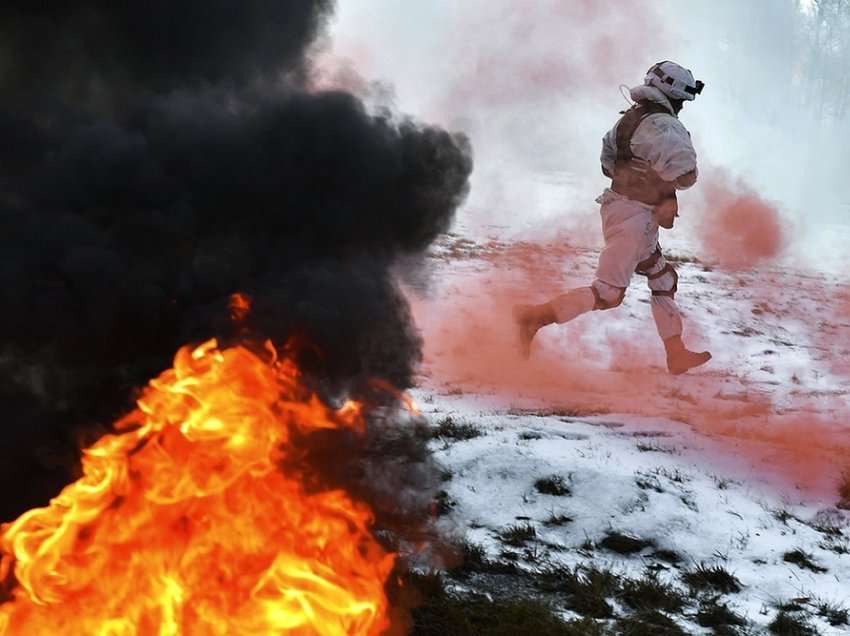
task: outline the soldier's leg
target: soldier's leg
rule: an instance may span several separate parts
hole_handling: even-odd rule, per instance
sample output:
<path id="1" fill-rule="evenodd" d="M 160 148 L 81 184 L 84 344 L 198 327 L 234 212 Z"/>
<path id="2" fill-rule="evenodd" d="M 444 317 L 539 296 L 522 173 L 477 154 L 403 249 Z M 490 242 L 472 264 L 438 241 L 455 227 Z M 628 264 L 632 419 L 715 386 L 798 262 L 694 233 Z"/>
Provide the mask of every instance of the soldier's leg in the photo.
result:
<path id="1" fill-rule="evenodd" d="M 666 261 L 659 246 L 656 247 L 652 254 L 638 264 L 635 272 L 647 277 L 647 284 L 652 294 L 650 303 L 652 313 L 658 333 L 662 340 L 675 336 L 681 336 L 682 330 L 681 314 L 675 301 L 675 296 L 677 289 L 678 275 L 674 267 Z"/>
<path id="2" fill-rule="evenodd" d="M 646 222 L 636 223 L 632 219 L 618 226 L 615 231 L 606 232 L 606 245 L 600 256 L 594 282 L 589 286 L 575 288 L 541 305 L 515 305 L 513 315 L 518 327 L 521 351 L 524 356 L 529 356 L 531 342 L 539 329 L 549 324 L 556 323 L 562 324 L 592 310 L 613 309 L 621 304 L 642 247 L 641 231 Z"/>
<path id="3" fill-rule="evenodd" d="M 711 360 L 710 352 L 693 352 L 686 349 L 682 340 L 682 321 L 680 312 L 674 298 L 677 291 L 678 275 L 674 268 L 666 261 L 658 245 L 654 252 L 638 264 L 636 272 L 647 277 L 647 283 L 652 294 L 651 301 L 651 309 L 658 333 L 665 345 L 668 369 L 671 373 L 677 375 Z"/>
<path id="4" fill-rule="evenodd" d="M 640 227 L 639 224 L 626 222 L 617 232 L 613 232 L 606 236 L 606 244 L 599 258 L 595 278 L 590 286 L 574 288 L 542 305 L 519 305 L 518 308 L 530 308 L 547 321 L 543 324 L 557 323 L 562 324 L 592 310 L 600 310 L 613 309 L 622 303 L 641 248 L 640 232 L 635 232 L 631 226 Z"/>

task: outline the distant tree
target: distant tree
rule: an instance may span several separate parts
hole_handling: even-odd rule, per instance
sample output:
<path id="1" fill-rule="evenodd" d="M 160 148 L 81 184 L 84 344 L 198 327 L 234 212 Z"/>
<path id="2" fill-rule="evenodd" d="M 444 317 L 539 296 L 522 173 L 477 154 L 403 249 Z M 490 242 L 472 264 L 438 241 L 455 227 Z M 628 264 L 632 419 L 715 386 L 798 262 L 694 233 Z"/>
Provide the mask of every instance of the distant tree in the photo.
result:
<path id="1" fill-rule="evenodd" d="M 801 66 L 801 75 L 805 88 L 806 102 L 820 121 L 844 121 L 850 109 L 850 0 L 808 0 L 800 4 L 804 32 L 808 41 L 807 52 Z"/>

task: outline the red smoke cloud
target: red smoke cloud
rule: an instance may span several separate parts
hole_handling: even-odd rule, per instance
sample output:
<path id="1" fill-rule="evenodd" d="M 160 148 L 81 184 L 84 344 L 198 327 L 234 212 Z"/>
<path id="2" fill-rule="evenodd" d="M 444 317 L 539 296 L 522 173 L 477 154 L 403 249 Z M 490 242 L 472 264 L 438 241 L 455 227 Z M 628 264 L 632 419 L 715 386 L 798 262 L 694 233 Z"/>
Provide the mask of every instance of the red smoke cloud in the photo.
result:
<path id="1" fill-rule="evenodd" d="M 837 313 L 839 318 L 850 320 L 850 285 L 844 285 L 839 287 L 836 295 L 838 300 Z"/>
<path id="2" fill-rule="evenodd" d="M 734 179 L 724 172 L 716 172 L 702 183 L 705 207 L 699 230 L 699 238 L 704 255 L 723 268 L 733 270 L 749 269 L 777 258 L 782 252 L 787 240 L 784 223 L 777 209 L 759 196 L 756 192 L 740 179 Z"/>
<path id="3" fill-rule="evenodd" d="M 816 313 L 817 319 L 811 323 L 815 330 L 815 342 L 827 360 L 829 370 L 836 375 L 845 378 L 850 378 L 850 284 L 829 284 L 815 283 L 812 296 L 821 301 Z"/>
<path id="4" fill-rule="evenodd" d="M 600 404 L 599 386 L 611 381 L 599 382 L 592 377 L 593 362 L 607 358 L 607 351 L 581 340 L 588 317 L 579 318 L 560 334 L 567 339 L 558 346 L 543 346 L 536 341 L 532 360 L 520 359 L 511 314 L 512 305 L 519 302 L 542 302 L 573 287 L 590 284 L 581 270 L 571 271 L 587 258 L 588 250 L 571 247 L 560 239 L 546 243 L 522 242 L 513 244 L 489 243 L 474 255 L 488 262 L 487 270 L 464 275 L 456 281 L 457 288 L 445 303 L 413 298 L 414 313 L 425 336 L 425 355 L 439 379 L 465 391 L 493 392 L 509 401 L 519 395 L 523 395 L 578 406 L 587 410 L 608 409 Z M 596 371 L 607 374 L 605 364 L 596 364 Z"/>
<path id="5" fill-rule="evenodd" d="M 403 81 L 399 74 L 422 81 L 416 92 L 423 102 L 419 116 L 444 122 L 458 118 L 486 119 L 494 115 L 530 122 L 536 119 L 516 109 L 561 107 L 568 102 L 603 91 L 610 96 L 620 82 L 636 83 L 652 62 L 654 53 L 664 48 L 670 39 L 656 5 L 649 0 L 631 0 L 626 3 L 602 3 L 595 0 L 538 0 L 529 3 L 512 0 L 466 0 L 462 2 L 442 4 L 420 14 L 431 17 L 427 49 L 415 48 L 423 39 L 413 38 L 414 46 L 404 52 L 406 63 L 403 67 L 376 40 L 367 41 L 364 35 L 337 29 L 331 46 L 314 54 L 314 71 L 321 86 L 350 83 L 347 70 L 340 75 L 340 67 L 354 64 L 360 74 L 373 79 Z M 389 11 L 381 19 L 394 21 L 398 34 L 410 29 L 409 21 L 396 11 Z M 351 13 L 363 22 L 374 19 L 372 10 Z"/>
<path id="6" fill-rule="evenodd" d="M 627 413 L 659 418 L 660 422 L 682 421 L 716 441 L 709 461 L 736 462 L 782 489 L 803 488 L 810 494 L 834 500 L 835 484 L 850 446 L 846 431 L 847 395 L 822 395 L 815 387 L 795 386 L 788 382 L 781 393 L 770 389 L 771 385 L 727 367 L 735 359 L 737 347 L 751 344 L 745 335 L 720 337 L 721 327 L 697 329 L 697 324 L 686 320 L 686 342 L 697 348 L 703 337 L 714 344 L 715 360 L 698 372 L 676 378 L 666 374 L 664 353 L 645 302 L 648 293 L 640 280 L 634 280 L 623 306 L 607 312 L 591 312 L 566 325 L 545 327 L 535 340 L 530 361 L 519 357 L 515 328 L 510 313 L 514 302 L 543 302 L 564 291 L 590 283 L 597 252 L 555 243 L 488 244 L 466 261 L 452 261 L 446 284 L 451 291 L 437 301 L 413 299 L 414 314 L 425 338 L 425 373 L 431 377 L 431 386 L 483 396 L 498 409 L 531 406 L 538 410 L 552 409 L 567 414 Z M 759 282 L 753 276 L 753 302 L 771 297 L 771 283 L 783 287 L 783 281 Z M 808 342 L 794 342 L 791 348 L 777 352 L 778 359 L 812 349 Z M 832 297 L 827 301 L 850 318 L 850 298 Z M 792 304 L 799 313 L 783 317 L 791 323 L 806 320 L 806 308 Z M 814 284 L 809 292 L 821 298 L 830 298 L 823 285 Z M 817 346 L 821 333 L 815 329 L 811 342 Z M 748 298 L 737 303 L 747 311 Z M 801 377 L 808 363 L 801 359 Z M 658 424 L 674 430 L 677 424 Z"/>
<path id="7" fill-rule="evenodd" d="M 482 110 L 490 112 L 522 105 L 540 105 L 557 98 L 559 104 L 603 90 L 609 91 L 621 82 L 631 81 L 653 62 L 651 52 L 662 46 L 667 36 L 656 7 L 643 0 L 614 5 L 588 0 L 565 2 L 561 0 L 542 0 L 531 3 L 518 3 L 513 0 L 474 0 L 462 3 L 454 16 L 454 27 L 448 34 L 444 49 L 455 62 L 442 94 L 435 95 L 435 114 L 480 116 Z"/>

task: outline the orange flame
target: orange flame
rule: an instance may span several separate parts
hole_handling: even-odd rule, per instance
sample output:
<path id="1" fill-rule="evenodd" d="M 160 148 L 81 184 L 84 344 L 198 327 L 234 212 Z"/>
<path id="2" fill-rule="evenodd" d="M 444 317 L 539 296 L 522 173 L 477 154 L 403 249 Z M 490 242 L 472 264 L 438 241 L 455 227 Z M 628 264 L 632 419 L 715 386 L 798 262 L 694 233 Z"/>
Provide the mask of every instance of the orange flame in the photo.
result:
<path id="1" fill-rule="evenodd" d="M 306 494 L 296 476 L 281 471 L 292 433 L 339 427 L 364 430 L 359 404 L 351 402 L 335 413 L 301 387 L 298 371 L 288 358 L 267 363 L 240 346 L 219 351 L 214 340 L 192 350 L 183 347 L 176 356 L 174 366 L 149 383 L 135 410 L 117 423 L 119 433 L 105 436 L 84 452 L 82 478 L 66 487 L 46 508 L 33 509 L 2 529 L 0 577 L 13 571 L 17 583 L 12 600 L 0 606 L 0 635 L 87 634 L 102 636 L 275 634 L 374 635 L 388 627 L 384 583 L 393 565 L 395 555 L 385 552 L 370 535 L 371 511 L 339 490 Z"/>
<path id="2" fill-rule="evenodd" d="M 231 319 L 235 322 L 239 322 L 244 320 L 250 312 L 252 307 L 252 300 L 250 296 L 241 292 L 238 292 L 231 294 L 228 305 Z"/>
<path id="3" fill-rule="evenodd" d="M 421 412 L 412 396 L 405 392 L 398 390 L 395 386 L 388 382 L 379 378 L 371 378 L 370 382 L 372 386 L 393 396 L 406 408 L 408 412 L 415 416 L 420 416 Z"/>

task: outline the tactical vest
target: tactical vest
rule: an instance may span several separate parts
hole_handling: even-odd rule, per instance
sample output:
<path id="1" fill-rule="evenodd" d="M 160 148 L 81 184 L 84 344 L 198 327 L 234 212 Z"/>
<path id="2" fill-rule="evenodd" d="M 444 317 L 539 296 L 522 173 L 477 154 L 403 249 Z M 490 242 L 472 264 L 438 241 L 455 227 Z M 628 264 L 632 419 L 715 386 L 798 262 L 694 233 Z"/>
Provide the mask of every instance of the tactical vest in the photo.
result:
<path id="1" fill-rule="evenodd" d="M 617 155 L 611 189 L 631 199 L 655 206 L 665 199 L 676 198 L 675 182 L 666 182 L 642 159 L 634 156 L 631 150 L 631 140 L 639 124 L 648 116 L 658 113 L 670 114 L 669 110 L 657 102 L 642 100 L 626 111 L 616 126 L 616 139 Z"/>

